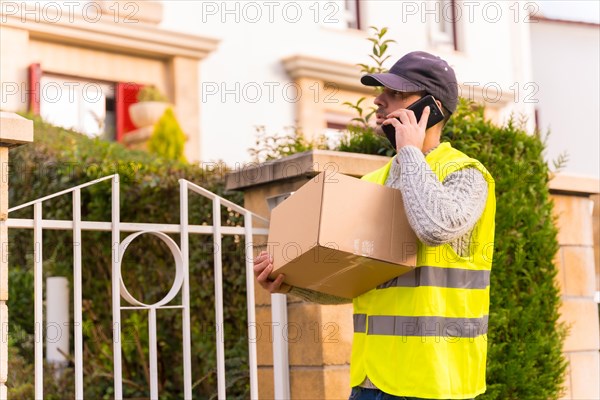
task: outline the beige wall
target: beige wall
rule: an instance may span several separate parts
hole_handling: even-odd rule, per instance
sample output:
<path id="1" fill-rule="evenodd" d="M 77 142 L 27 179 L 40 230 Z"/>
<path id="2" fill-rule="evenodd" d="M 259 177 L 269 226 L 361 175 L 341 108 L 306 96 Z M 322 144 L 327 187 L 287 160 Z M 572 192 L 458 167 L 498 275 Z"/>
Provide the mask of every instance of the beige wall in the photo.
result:
<path id="1" fill-rule="evenodd" d="M 176 113 L 182 128 L 186 134 L 188 139 L 185 150 L 185 155 L 188 161 L 196 161 L 200 160 L 200 149 L 201 145 L 200 136 L 200 101 L 198 88 L 200 79 L 198 71 L 198 61 L 196 60 L 184 57 L 174 57 L 168 64 L 167 82 L 171 83 L 170 98 L 176 106 Z"/>
<path id="2" fill-rule="evenodd" d="M 26 86 L 27 78 L 27 68 L 30 64 L 29 51 L 29 35 L 27 31 L 18 29 L 13 29 L 0 25 L 0 46 L 2 54 L 0 58 L 0 109 L 6 111 L 24 111 L 27 106 Z"/>
<path id="3" fill-rule="evenodd" d="M 29 55 L 30 63 L 40 62 L 43 72 L 48 72 L 62 74 L 70 76 L 113 82 L 134 82 L 142 84 L 152 84 L 171 97 L 172 85 L 167 80 L 167 66 L 164 60 L 139 57 L 125 54 L 113 53 L 106 51 L 35 40 L 30 40 L 29 45 Z"/>
<path id="4" fill-rule="evenodd" d="M 165 60 L 140 57 L 100 50 L 38 40 L 30 39 L 28 30 L 3 27 L 0 36 L 3 55 L 0 59 L 0 71 L 1 81 L 4 86 L 15 83 L 22 89 L 18 94 L 2 96 L 0 108 L 9 111 L 26 111 L 28 98 L 26 94 L 28 79 L 28 66 L 34 63 L 40 63 L 43 72 L 111 82 L 134 82 L 144 84 L 153 84 L 171 97 L 172 85 L 167 79 L 167 64 Z"/>

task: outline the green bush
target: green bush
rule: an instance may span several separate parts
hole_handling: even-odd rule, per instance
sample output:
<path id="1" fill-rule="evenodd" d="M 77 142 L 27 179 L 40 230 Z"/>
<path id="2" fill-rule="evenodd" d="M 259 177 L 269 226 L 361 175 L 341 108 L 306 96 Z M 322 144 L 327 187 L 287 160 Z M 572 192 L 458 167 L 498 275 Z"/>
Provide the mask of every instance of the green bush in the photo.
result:
<path id="1" fill-rule="evenodd" d="M 315 149 L 324 149 L 327 147 L 325 137 L 319 137 L 312 141 L 307 140 L 300 129 L 293 127 L 287 128 L 288 132 L 284 135 L 267 133 L 264 126 L 257 126 L 255 129 L 256 142 L 255 140 L 256 147 L 250 148 L 249 153 L 253 161 L 259 163 L 278 159 L 290 155 Z"/>
<path id="2" fill-rule="evenodd" d="M 120 173 L 121 222 L 179 223 L 179 178 L 185 178 L 223 196 L 223 168 L 215 168 L 213 172 L 150 155 L 146 152 L 125 150 L 121 145 L 92 139 L 44 123 L 36 118 L 34 143 L 10 151 L 10 205 L 14 206 L 114 173 Z M 84 382 L 85 398 L 112 399 L 113 389 L 112 369 L 111 232 L 83 232 L 83 286 Z M 33 392 L 33 236 L 31 230 L 10 229 L 9 233 L 10 253 L 10 361 L 9 397 L 29 399 Z M 213 238 L 207 235 L 190 235 L 190 282 L 191 300 L 193 391 L 195 398 L 209 398 L 216 393 L 216 368 L 213 275 Z M 244 239 L 225 234 L 223 241 L 225 336 L 228 394 L 232 398 L 246 398 L 248 394 L 247 339 Z M 146 235 L 133 242 L 127 252 L 123 265 L 123 278 L 131 294 L 142 302 L 153 303 L 168 293 L 174 275 L 172 257 L 162 242 Z M 123 390 L 127 399 L 149 396 L 147 372 L 147 317 L 145 312 L 122 311 Z M 162 399 L 183 399 L 181 332 L 181 310 L 158 311 L 159 385 Z M 43 239 L 44 276 L 67 276 L 72 282 L 73 238 L 71 231 L 45 231 Z M 110 183 L 101 183 L 82 190 L 83 219 L 90 221 L 110 221 L 111 208 Z M 48 399 L 73 398 L 72 363 L 61 380 L 54 380 L 47 365 L 45 391 Z M 212 224 L 212 202 L 190 192 L 189 224 Z M 70 194 L 45 202 L 43 209 L 44 219 L 72 219 L 72 200 Z M 230 210 L 222 209 L 222 226 L 238 226 L 243 218 Z M 11 213 L 10 218 L 33 218 L 30 208 Z M 238 204 L 242 204 L 242 195 L 237 193 L 225 196 Z M 179 235 L 173 234 L 172 238 L 179 243 Z M 122 233 L 121 240 L 130 234 Z"/>
<path id="3" fill-rule="evenodd" d="M 184 154 L 184 150 L 186 138 L 176 118 L 172 108 L 168 108 L 156 124 L 152 134 L 148 142 L 148 151 L 161 157 L 172 160 L 176 160 L 182 162 L 187 162 Z"/>

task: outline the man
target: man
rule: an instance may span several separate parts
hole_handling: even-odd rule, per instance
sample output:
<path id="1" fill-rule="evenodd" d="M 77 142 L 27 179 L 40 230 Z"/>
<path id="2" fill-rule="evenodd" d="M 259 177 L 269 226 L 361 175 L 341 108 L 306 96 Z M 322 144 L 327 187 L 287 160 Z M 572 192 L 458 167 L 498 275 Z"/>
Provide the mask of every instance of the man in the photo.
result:
<path id="1" fill-rule="evenodd" d="M 457 81 L 453 70 L 443 59 L 424 52 L 412 52 L 399 59 L 387 73 L 365 75 L 360 80 L 367 86 L 383 86 L 383 92 L 375 98 L 377 131 L 382 134 L 382 125 L 392 125 L 395 129 L 397 155 L 383 168 L 366 175 L 363 179 L 401 190 L 408 219 L 419 240 L 416 270 L 393 279 L 352 300 L 354 307 L 354 335 L 351 364 L 351 399 L 470 399 L 484 392 L 487 345 L 487 325 L 489 305 L 489 285 L 494 235 L 495 200 L 493 179 L 481 164 L 440 140 L 443 126 L 458 104 Z M 255 259 L 254 270 L 259 284 L 272 293 L 290 293 L 315 302 L 333 304 L 351 301 L 284 285 L 282 274 L 272 281 L 267 278 L 272 268 L 270 256 L 264 252 Z M 445 115 L 444 120 L 426 130 L 430 110 L 427 106 L 418 122 L 409 106 L 426 94 L 432 94 Z"/>

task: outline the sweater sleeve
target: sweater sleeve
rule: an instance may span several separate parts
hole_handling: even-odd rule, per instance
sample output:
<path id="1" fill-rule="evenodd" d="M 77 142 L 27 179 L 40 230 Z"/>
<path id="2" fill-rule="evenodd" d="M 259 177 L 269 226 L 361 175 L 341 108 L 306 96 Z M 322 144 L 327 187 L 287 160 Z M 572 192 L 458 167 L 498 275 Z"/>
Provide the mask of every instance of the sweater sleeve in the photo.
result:
<path id="1" fill-rule="evenodd" d="M 413 146 L 406 146 L 401 149 L 392 165 L 386 185 L 401 190 L 404 204 L 409 222 L 418 238 L 424 243 L 431 246 L 436 246 L 455 241 L 467 233 L 473 228 L 483 212 L 487 197 L 488 186 L 483 174 L 475 168 L 465 168 L 449 174 L 441 183 L 427 163 L 423 154 L 419 149 Z"/>

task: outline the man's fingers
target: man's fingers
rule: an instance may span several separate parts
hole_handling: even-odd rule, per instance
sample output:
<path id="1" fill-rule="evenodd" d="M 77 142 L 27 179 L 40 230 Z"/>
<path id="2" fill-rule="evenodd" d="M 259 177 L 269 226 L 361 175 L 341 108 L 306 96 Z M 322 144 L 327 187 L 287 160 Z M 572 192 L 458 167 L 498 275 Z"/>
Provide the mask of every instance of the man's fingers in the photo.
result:
<path id="1" fill-rule="evenodd" d="M 263 260 L 268 258 L 268 254 L 266 251 L 262 251 L 261 253 L 254 258 L 254 264 L 262 262 Z"/>
<path id="2" fill-rule="evenodd" d="M 421 118 L 418 123 L 420 127 L 422 127 L 426 128 L 428 120 L 428 118 L 430 114 L 430 106 L 426 106 L 423 111 Z"/>
<path id="3" fill-rule="evenodd" d="M 418 124 L 418 122 L 414 113 L 414 111 L 410 110 L 407 109 L 406 112 L 408 117 L 411 124 Z"/>
<path id="4" fill-rule="evenodd" d="M 264 269 L 269 263 L 269 261 L 265 259 L 266 260 L 259 261 L 255 260 L 253 267 L 255 274 L 262 272 Z"/>
<path id="5" fill-rule="evenodd" d="M 253 267 L 255 274 L 257 274 L 261 272 L 269 263 L 272 263 L 272 255 L 271 257 L 269 253 L 263 251 L 254 259 L 254 263 Z"/>
<path id="6" fill-rule="evenodd" d="M 259 282 L 266 282 L 268 279 L 268 277 L 271 272 L 273 268 L 273 265 L 269 263 L 262 271 L 258 274 L 257 279 Z"/>
<path id="7" fill-rule="evenodd" d="M 387 115 L 386 117 L 391 120 L 391 119 L 395 119 L 405 125 L 415 124 L 419 123 L 418 122 L 415 115 L 413 111 L 408 109 L 401 109 Z"/>
<path id="8" fill-rule="evenodd" d="M 410 118 L 408 114 L 407 110 L 400 110 L 398 113 L 397 118 L 399 118 L 401 123 L 404 124 L 410 124 Z"/>
<path id="9" fill-rule="evenodd" d="M 283 274 L 281 274 L 277 276 L 277 277 L 270 285 L 270 292 L 272 292 L 272 293 L 277 291 L 280 289 L 285 277 Z"/>
<path id="10" fill-rule="evenodd" d="M 269 276 L 273 269 L 273 258 L 268 252 L 262 251 L 254 260 L 254 265 L 253 267 L 255 276 L 259 284 L 265 289 L 272 293 L 276 293 L 279 292 L 283 285 L 289 289 L 287 285 L 283 284 L 285 277 L 283 274 L 278 275 L 275 280 L 270 280 Z"/>
<path id="11" fill-rule="evenodd" d="M 399 119 L 394 118 L 390 118 L 385 120 L 382 122 L 382 125 L 391 125 L 395 127 L 400 126 L 402 125 L 400 121 L 397 120 Z"/>

